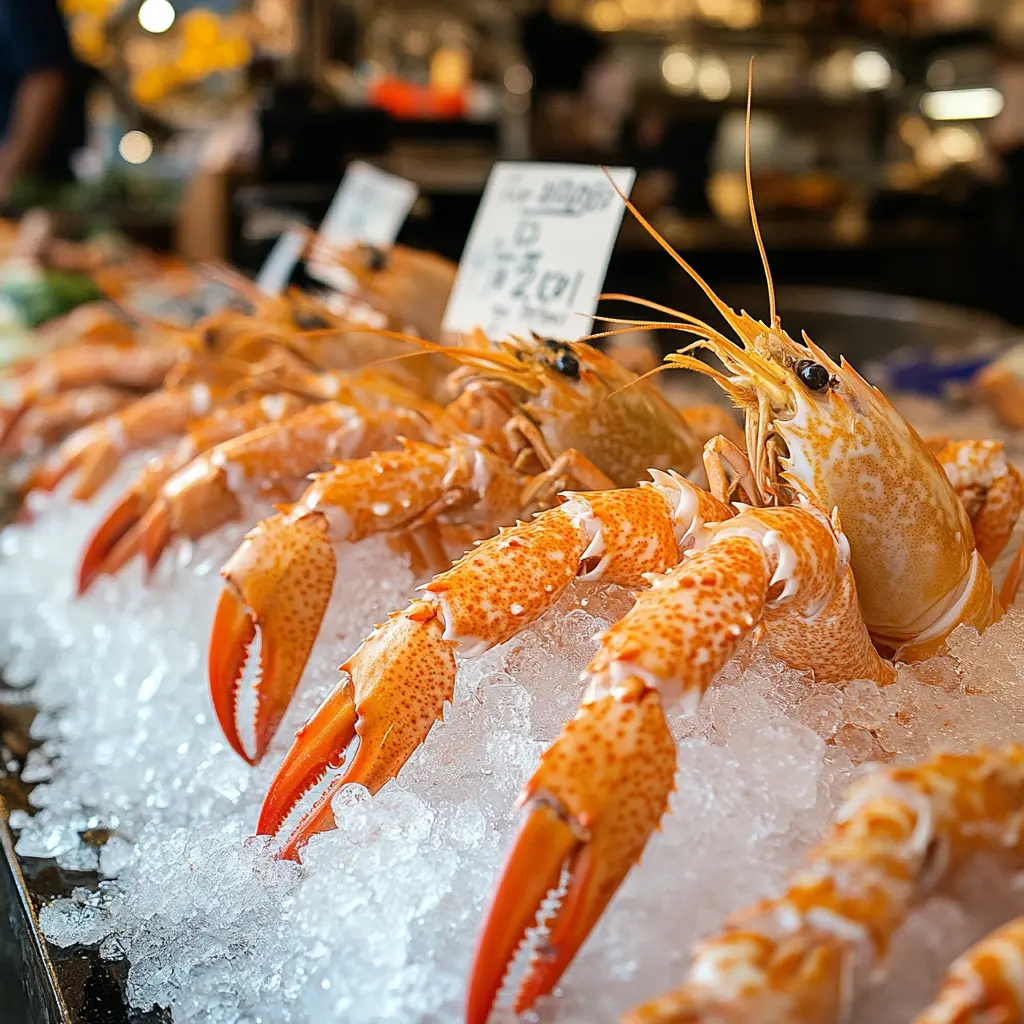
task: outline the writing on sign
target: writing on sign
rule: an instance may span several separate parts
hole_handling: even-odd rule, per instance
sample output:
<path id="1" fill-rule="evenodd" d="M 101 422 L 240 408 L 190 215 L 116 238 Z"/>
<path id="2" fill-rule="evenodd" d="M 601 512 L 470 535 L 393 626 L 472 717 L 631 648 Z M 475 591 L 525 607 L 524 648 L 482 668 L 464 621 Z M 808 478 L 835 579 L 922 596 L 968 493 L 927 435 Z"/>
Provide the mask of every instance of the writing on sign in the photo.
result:
<path id="1" fill-rule="evenodd" d="M 305 246 L 305 235 L 297 230 L 288 230 L 279 236 L 263 264 L 256 280 L 257 285 L 264 294 L 277 297 L 286 287 Z"/>
<path id="2" fill-rule="evenodd" d="M 340 248 L 358 244 L 387 248 L 392 246 L 417 197 L 418 189 L 413 183 L 361 161 L 355 161 L 350 164 L 319 229 L 319 237 L 331 247 Z M 320 260 L 310 259 L 307 264 L 310 276 L 344 290 L 355 284 L 347 273 Z"/>
<path id="3" fill-rule="evenodd" d="M 575 340 L 592 332 L 593 317 L 625 207 L 601 167 L 531 163 L 498 163 L 492 171 L 466 245 L 444 319 L 444 330 L 465 333 L 481 327 L 491 337 L 535 333 L 560 340 Z M 612 168 L 607 172 L 626 196 L 632 187 L 636 172 L 630 168 Z"/>

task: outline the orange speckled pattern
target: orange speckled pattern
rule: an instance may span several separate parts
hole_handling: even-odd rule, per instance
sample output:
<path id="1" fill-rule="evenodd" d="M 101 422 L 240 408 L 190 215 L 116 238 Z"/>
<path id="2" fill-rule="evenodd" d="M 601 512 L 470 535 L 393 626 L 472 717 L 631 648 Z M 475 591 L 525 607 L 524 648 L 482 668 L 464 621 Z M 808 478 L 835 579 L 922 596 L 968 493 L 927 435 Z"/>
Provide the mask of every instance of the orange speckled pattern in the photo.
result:
<path id="1" fill-rule="evenodd" d="M 560 507 L 541 513 L 530 522 L 505 529 L 468 553 L 449 570 L 439 575 L 423 588 L 428 594 L 437 595 L 442 605 L 449 635 L 473 646 L 480 643 L 491 646 L 508 640 L 550 608 L 575 576 L 586 542 Z"/>
<path id="2" fill-rule="evenodd" d="M 566 823 L 577 841 L 568 861 L 570 882 L 555 917 L 547 923 L 551 930 L 543 949 L 534 956 L 515 1003 L 520 1012 L 553 989 L 631 868 L 639 862 L 642 851 L 666 810 L 672 789 L 676 760 L 674 742 L 665 719 L 659 695 L 638 678 L 623 683 L 619 693 L 586 703 L 543 756 L 521 799 L 530 817 L 547 813 L 550 806 Z M 524 935 L 508 934 L 500 949 L 480 946 L 470 991 L 476 989 L 476 979 L 486 979 L 486 990 L 473 992 L 482 1009 L 497 996 L 498 981 Z M 537 860 L 536 871 L 546 876 L 544 861 L 551 851 L 532 849 L 528 842 L 518 841 L 511 853 L 504 873 L 513 877 L 522 868 L 533 868 L 523 859 Z M 517 908 L 514 917 L 526 927 L 532 924 L 541 904 L 530 896 L 530 905 Z M 492 915 L 509 912 L 502 899 L 492 909 Z"/>
<path id="3" fill-rule="evenodd" d="M 296 517 L 274 516 L 252 531 L 221 571 L 261 634 L 260 673 L 256 688 L 256 746 L 253 762 L 262 758 L 302 674 L 332 592 L 335 571 L 335 555 L 327 534 L 327 521 L 321 513 L 311 513 Z M 211 688 L 230 691 L 233 708 L 241 675 L 241 649 L 249 638 L 248 631 L 226 635 L 215 628 L 210 644 Z M 234 675 L 214 668 L 226 664 L 239 666 Z M 232 737 L 230 726 L 222 720 L 226 735 Z"/>
<path id="4" fill-rule="evenodd" d="M 364 784 L 373 794 L 396 775 L 436 722 L 442 719 L 444 704 L 452 699 L 455 677 L 454 644 L 441 638 L 443 628 L 429 602 L 415 600 L 407 611 L 393 614 L 369 636 L 341 669 L 348 674 L 299 732 L 275 779 L 261 815 L 260 831 L 275 831 L 301 796 L 346 749 L 356 734 L 360 745 L 343 775 L 333 781 L 321 801 L 298 825 L 288 844 L 295 850 L 315 832 L 334 827 L 333 817 L 324 814 L 335 791 L 350 783 Z"/>
<path id="5" fill-rule="evenodd" d="M 448 445 L 403 441 L 401 449 L 337 464 L 333 470 L 317 475 L 299 502 L 308 508 L 333 509 L 340 515 L 331 516 L 339 533 L 335 540 L 354 542 L 379 533 L 400 529 L 424 517 L 432 518 L 456 507 L 465 517 L 500 521 L 511 517 L 517 507 L 522 479 L 509 465 L 488 450 L 461 440 L 453 440 Z"/>
<path id="6" fill-rule="evenodd" d="M 716 672 L 722 667 L 760 618 L 767 591 L 769 565 L 761 544 L 744 536 L 728 536 L 686 558 L 680 565 L 654 580 L 651 590 L 638 594 L 635 606 L 603 634 L 599 651 L 587 670 L 599 692 L 614 691 L 621 680 L 635 673 L 660 690 L 665 701 L 682 700 L 687 708 L 693 711 Z"/>
<path id="7" fill-rule="evenodd" d="M 647 586 L 642 575 L 649 572 L 661 573 L 678 562 L 679 555 L 670 508 L 664 497 L 655 488 L 646 486 L 619 490 L 578 493 L 561 510 L 572 516 L 581 505 L 589 509 L 599 527 L 603 551 L 592 556 L 595 563 L 600 559 L 600 579 L 626 587 L 637 588 Z M 589 566 L 585 565 L 581 567 L 585 574 Z"/>
<path id="8" fill-rule="evenodd" d="M 972 522 L 976 549 L 990 567 L 1009 541 L 1024 504 L 1024 487 L 1019 472 L 1007 461 L 1003 443 L 996 441 L 959 441 L 946 444 L 936 456 L 964 505 Z"/>
<path id="9" fill-rule="evenodd" d="M 341 462 L 331 470 L 316 475 L 311 485 L 299 500 L 300 504 L 311 509 L 334 510 L 341 514 L 332 516 L 337 542 L 355 542 L 377 533 L 391 531 L 417 518 L 429 507 L 440 500 L 450 488 L 464 482 L 467 473 L 458 473 L 460 465 L 456 451 L 448 447 L 421 442 L 405 442 L 399 450 Z"/>
<path id="10" fill-rule="evenodd" d="M 764 617 L 767 641 L 771 650 L 792 668 L 811 671 L 818 682 L 843 682 L 854 679 L 869 679 L 882 685 L 895 680 L 895 670 L 891 663 L 881 657 L 873 644 L 862 617 L 852 570 L 848 566 L 841 576 L 828 603 L 809 622 L 790 606 L 766 609 Z"/>
<path id="11" fill-rule="evenodd" d="M 807 506 L 747 510 L 715 529 L 715 539 L 746 531 L 764 531 L 764 542 L 772 560 L 771 571 L 783 573 L 790 581 L 787 585 L 781 579 L 775 584 L 763 615 L 770 649 L 792 667 L 812 671 L 819 682 L 839 682 L 863 677 L 883 684 L 894 680 L 894 669 L 878 655 L 861 615 L 854 578 L 840 547 L 841 538 L 827 518 Z M 781 564 L 792 559 L 792 565 Z"/>
<path id="12" fill-rule="evenodd" d="M 306 475 L 325 466 L 333 454 L 355 454 L 366 443 L 397 442 L 398 431 L 407 424 L 404 417 L 386 412 L 360 411 L 333 402 L 303 409 L 281 422 L 269 423 L 217 445 L 177 472 L 161 489 L 161 498 L 167 505 L 173 534 L 198 538 L 237 515 L 241 486 L 272 500 L 292 499 Z"/>
<path id="13" fill-rule="evenodd" d="M 348 781 L 358 781 L 374 793 L 397 774 L 399 769 L 424 739 L 435 722 L 442 719 L 444 704 L 452 699 L 455 677 L 454 644 L 441 638 L 442 627 L 428 602 L 414 601 L 408 610 L 393 615 L 370 635 L 340 670 L 350 674 L 354 689 L 357 717 L 356 732 L 361 738 L 360 746 L 346 776 Z"/>
<path id="14" fill-rule="evenodd" d="M 947 973 L 935 1002 L 914 1018 L 913 1024 L 983 1024 L 994 1021 L 1010 1024 L 1024 1020 L 1024 918 L 1018 918 L 978 942 L 954 962 Z"/>
<path id="15" fill-rule="evenodd" d="M 721 934 L 697 944 L 688 978 L 680 989 L 646 1005 L 625 1018 L 631 1024 L 752 1020 L 796 1024 L 838 1024 L 845 1006 L 836 979 L 846 971 L 834 961 L 837 951 L 844 961 L 864 953 L 877 964 L 884 959 L 892 936 L 914 905 L 972 855 L 982 851 L 1002 855 L 1013 869 L 1024 863 L 1021 808 L 1024 803 L 1024 746 L 1013 745 L 970 755 L 941 755 L 917 765 L 878 771 L 853 785 L 827 836 L 811 852 L 785 892 L 732 916 Z"/>

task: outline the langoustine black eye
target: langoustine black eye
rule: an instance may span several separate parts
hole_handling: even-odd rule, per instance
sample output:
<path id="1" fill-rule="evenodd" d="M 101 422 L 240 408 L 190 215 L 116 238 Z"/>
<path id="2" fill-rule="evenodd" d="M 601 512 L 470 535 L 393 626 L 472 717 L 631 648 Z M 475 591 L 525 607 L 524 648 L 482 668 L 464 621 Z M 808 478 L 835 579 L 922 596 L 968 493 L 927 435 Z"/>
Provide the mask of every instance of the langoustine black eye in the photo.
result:
<path id="1" fill-rule="evenodd" d="M 580 371 L 579 363 L 576 357 L 572 353 L 564 352 L 557 357 L 555 365 L 559 372 L 568 377 L 575 380 L 579 379 Z"/>
<path id="2" fill-rule="evenodd" d="M 829 371 L 821 365 L 809 359 L 798 360 L 793 369 L 804 385 L 813 391 L 821 391 L 828 387 L 831 377 Z"/>
<path id="3" fill-rule="evenodd" d="M 551 339 L 546 339 L 543 345 L 555 353 L 554 366 L 559 372 L 573 380 L 578 380 L 580 376 L 580 367 L 578 359 L 564 343 Z"/>
<path id="4" fill-rule="evenodd" d="M 372 272 L 379 273 L 386 269 L 388 260 L 387 255 L 382 249 L 374 246 L 367 246 L 365 252 L 366 267 Z"/>

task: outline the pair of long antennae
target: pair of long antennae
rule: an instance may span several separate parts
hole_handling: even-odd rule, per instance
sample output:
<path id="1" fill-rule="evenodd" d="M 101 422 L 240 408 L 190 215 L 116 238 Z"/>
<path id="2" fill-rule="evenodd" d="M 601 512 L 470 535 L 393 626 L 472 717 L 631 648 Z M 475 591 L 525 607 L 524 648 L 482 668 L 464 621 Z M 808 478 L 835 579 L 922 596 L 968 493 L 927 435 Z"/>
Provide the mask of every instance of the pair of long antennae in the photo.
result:
<path id="1" fill-rule="evenodd" d="M 630 325 L 590 335 L 589 340 L 612 336 L 636 329 L 647 331 L 669 328 L 728 343 L 722 334 L 700 319 L 652 301 L 610 292 L 600 298 L 629 301 L 679 318 L 682 323 L 602 317 L 603 322 Z M 751 157 L 751 130 L 754 57 L 749 60 L 744 133 L 744 170 L 749 213 L 768 288 L 770 325 L 776 331 L 780 326 L 772 274 L 759 224 L 753 192 Z M 703 278 L 668 242 L 639 211 L 609 174 L 609 181 L 628 209 L 641 225 L 702 290 L 726 321 L 743 336 L 740 319 Z M 420 350 L 374 361 L 374 365 L 402 360 L 431 352 L 453 355 L 453 348 L 440 346 L 396 332 L 374 329 L 371 333 L 420 344 Z M 659 367 L 638 379 L 643 379 L 666 367 Z"/>
<path id="2" fill-rule="evenodd" d="M 745 117 L 744 148 L 745 180 L 749 210 L 756 242 L 761 259 L 768 289 L 770 325 L 776 331 L 780 326 L 772 275 L 758 220 L 753 194 L 751 160 L 751 129 L 754 56 L 748 64 L 748 82 Z M 722 317 L 742 336 L 742 320 L 717 294 L 689 262 L 682 257 L 639 211 L 609 174 L 610 183 L 631 213 L 648 233 L 702 290 Z M 629 296 L 606 295 L 601 298 L 617 298 L 630 301 L 672 314 L 691 324 L 695 324 L 717 335 L 708 325 L 676 310 L 661 306 Z M 614 323 L 610 318 L 601 318 Z"/>

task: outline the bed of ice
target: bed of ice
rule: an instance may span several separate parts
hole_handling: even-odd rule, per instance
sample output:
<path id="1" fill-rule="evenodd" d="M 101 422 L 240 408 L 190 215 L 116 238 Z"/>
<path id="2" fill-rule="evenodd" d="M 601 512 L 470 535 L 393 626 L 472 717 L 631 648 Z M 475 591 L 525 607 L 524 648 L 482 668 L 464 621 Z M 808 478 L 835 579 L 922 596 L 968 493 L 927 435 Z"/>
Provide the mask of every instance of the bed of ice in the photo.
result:
<path id="1" fill-rule="evenodd" d="M 401 775 L 374 800 L 353 786 L 335 800 L 340 829 L 310 843 L 302 866 L 274 861 L 264 841 L 249 840 L 263 794 L 293 732 L 337 678 L 336 667 L 384 612 L 403 605 L 414 583 L 407 567 L 378 542 L 344 552 L 333 607 L 298 699 L 264 765 L 252 770 L 226 748 L 210 709 L 204 650 L 221 582 L 217 570 L 245 531 L 234 525 L 166 560 L 147 589 L 137 566 L 78 601 L 71 598 L 73 552 L 130 475 L 128 467 L 91 506 L 69 504 L 61 494 L 33 501 L 34 521 L 0 532 L 0 660 L 6 680 L 42 710 L 33 727 L 43 743 L 26 766 L 37 814 L 14 816 L 21 856 L 54 858 L 66 868 L 98 869 L 107 881 L 43 908 L 42 927 L 55 945 L 100 945 L 103 957 L 129 959 L 128 994 L 134 1007 L 168 1006 L 177 1023 L 460 1021 L 469 960 L 481 915 L 516 823 L 512 802 L 545 745 L 573 713 L 582 692 L 576 675 L 590 655 L 592 634 L 629 605 L 625 593 L 580 586 L 523 636 L 460 669 L 454 705 Z M 773 891 L 823 827 L 842 790 L 863 762 L 1024 737 L 1024 614 L 1015 611 L 981 638 L 967 630 L 955 638 L 952 655 L 917 667 L 884 692 L 861 681 L 840 689 L 810 685 L 754 649 L 746 649 L 722 674 L 696 718 L 675 720 L 680 765 L 671 813 L 539 1019 L 600 1024 L 680 980 L 692 941 L 715 928 L 727 912 Z M 905 1023 L 928 996 L 946 962 L 988 928 L 1024 906 L 1009 886 L 988 872 L 968 874 L 957 892 L 933 900 L 913 917 L 892 951 L 891 978 L 857 1004 L 857 1024 Z M 111 833 L 99 851 L 80 836 Z"/>

